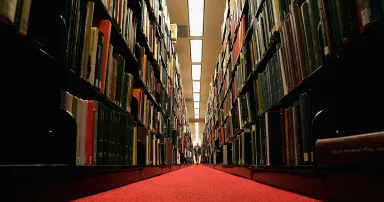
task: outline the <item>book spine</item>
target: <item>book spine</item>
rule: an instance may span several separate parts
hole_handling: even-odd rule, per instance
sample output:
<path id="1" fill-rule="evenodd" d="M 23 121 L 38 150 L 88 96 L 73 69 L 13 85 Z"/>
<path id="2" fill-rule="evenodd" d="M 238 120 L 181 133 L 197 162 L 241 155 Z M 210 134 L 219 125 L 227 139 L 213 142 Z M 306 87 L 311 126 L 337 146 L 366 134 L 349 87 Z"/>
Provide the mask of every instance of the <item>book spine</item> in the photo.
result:
<path id="1" fill-rule="evenodd" d="M 7 23 L 12 24 L 15 22 L 15 17 L 18 4 L 18 1 L 16 0 L 5 0 L 1 2 L 0 3 L 0 20 Z"/>
<path id="2" fill-rule="evenodd" d="M 316 150 L 315 157 L 316 163 L 320 165 L 380 165 L 384 160 L 384 132 L 377 132 L 368 134 L 356 135 L 343 137 L 322 139 L 316 141 L 315 150 Z"/>

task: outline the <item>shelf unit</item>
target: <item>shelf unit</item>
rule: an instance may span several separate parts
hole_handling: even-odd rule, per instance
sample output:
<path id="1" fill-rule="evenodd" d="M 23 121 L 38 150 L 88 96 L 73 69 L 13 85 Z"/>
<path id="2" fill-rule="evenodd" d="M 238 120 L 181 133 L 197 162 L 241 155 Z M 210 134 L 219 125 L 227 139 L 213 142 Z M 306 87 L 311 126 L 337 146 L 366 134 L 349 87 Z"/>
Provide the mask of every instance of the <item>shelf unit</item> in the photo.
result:
<path id="1" fill-rule="evenodd" d="M 27 120 L 15 135 L 4 138 L 1 151 L 5 154 L 0 166 L 1 175 L 5 182 L 9 182 L 8 193 L 13 194 L 18 190 L 20 200 L 55 201 L 68 201 L 83 197 L 186 167 L 191 163 L 192 143 L 186 107 L 177 55 L 172 45 L 157 60 L 147 41 L 143 32 L 140 27 L 143 2 L 137 1 L 123 1 L 137 23 L 134 45 L 122 32 L 122 23 L 105 4 L 108 0 L 79 1 L 79 13 L 84 12 L 89 1 L 93 3 L 93 20 L 106 20 L 111 23 L 110 42 L 113 46 L 114 52 L 119 54 L 125 61 L 124 72 L 133 75 L 133 88 L 142 88 L 150 103 L 154 106 L 154 112 L 160 112 L 163 118 L 164 128 L 163 132 L 152 131 L 154 137 L 164 149 L 157 151 L 164 153 L 164 159 L 170 151 L 170 161 L 148 165 L 138 163 L 134 165 L 123 165 L 119 162 L 114 165 L 76 165 L 75 159 L 76 153 L 76 136 L 77 130 L 76 116 L 60 108 L 64 105 L 61 101 L 63 91 L 84 100 L 95 100 L 117 114 L 122 114 L 133 121 L 133 127 L 150 129 L 140 118 L 133 106 L 131 111 L 126 110 L 77 73 L 64 58 L 61 50 L 69 42 L 63 37 L 66 30 L 64 4 L 47 1 L 33 2 L 31 8 L 31 18 L 27 35 L 20 34 L 15 27 L 4 21 L 0 21 L 0 47 L 6 53 L 2 62 L 5 68 L 5 75 L 19 75 L 18 85 L 24 85 L 27 90 L 18 89 L 13 86 L 3 91 L 13 100 L 4 111 L 3 116 L 10 118 L 5 123 L 5 129 L 15 130 L 15 124 L 20 123 L 23 118 Z M 151 88 L 147 84 L 141 75 L 140 66 L 140 55 L 137 51 L 140 47 L 144 47 L 148 62 L 154 68 L 155 85 L 160 83 L 165 96 L 173 99 L 164 100 Z M 164 49 L 168 33 L 163 33 L 160 24 L 155 29 Z M 168 14 L 161 12 L 158 16 L 154 16 L 152 5 L 149 0 L 144 3 L 149 9 L 152 21 L 157 22 L 159 17 Z M 40 12 L 44 3 L 53 9 L 49 12 Z M 164 81 L 161 77 L 161 72 L 166 72 Z M 48 24 L 50 28 L 37 30 Z M 34 195 L 32 191 L 47 194 Z M 17 151 L 12 153 L 8 152 L 14 150 L 17 142 Z M 167 5 L 161 4 L 162 10 Z M 164 150 L 168 147 L 172 148 L 168 151 Z M 138 154 L 142 151 L 138 149 Z"/>
<path id="2" fill-rule="evenodd" d="M 379 82 L 378 71 L 373 67 L 382 63 L 381 56 L 384 32 L 383 19 L 377 14 L 366 24 L 352 30 L 342 41 L 333 35 L 340 34 L 333 28 L 340 24 L 336 17 L 341 12 L 333 10 L 328 12 L 329 4 L 336 4 L 328 1 L 297 0 L 293 1 L 237 0 L 228 0 L 222 27 L 222 50 L 219 55 L 214 74 L 211 78 L 211 84 L 207 107 L 203 137 L 203 161 L 206 166 L 273 186 L 323 200 L 366 200 L 364 196 L 376 201 L 380 197 L 378 188 L 380 181 L 376 176 L 383 176 L 382 163 L 372 162 L 368 165 L 350 165 L 338 166 L 317 164 L 316 157 L 317 140 L 330 140 L 337 137 L 354 137 L 358 134 L 366 134 L 384 130 L 383 126 L 374 114 L 384 110 L 376 108 L 382 104 L 375 100 L 380 99 L 377 93 Z M 315 29 L 308 32 L 318 37 L 314 44 L 319 46 L 320 65 L 302 74 L 300 67 L 308 68 L 307 56 L 312 50 L 307 53 L 306 29 L 299 24 L 306 13 L 305 9 L 312 5 L 316 6 L 320 2 L 328 2 L 323 11 L 330 17 L 323 22 L 315 21 Z M 321 24 L 325 22 L 329 23 L 330 46 L 334 48 L 329 55 L 324 50 L 323 29 Z M 311 110 L 315 111 L 309 117 L 310 132 L 302 130 L 303 124 L 298 118 Z M 312 159 L 306 160 L 304 146 L 313 148 Z M 351 110 L 360 106 L 377 106 L 371 111 Z M 370 91 L 362 96 L 357 95 L 353 89 L 362 89 Z M 303 98 L 309 95 L 316 95 L 313 99 L 304 104 Z M 297 82 L 291 72 L 301 76 Z M 344 32 L 349 25 L 357 22 L 343 24 Z M 308 107 L 307 111 L 293 111 Z M 362 182 L 373 186 L 362 187 Z M 330 187 L 336 190 L 341 186 L 340 192 L 333 191 Z M 298 43 L 295 38 L 303 37 Z M 308 132 L 313 139 L 307 138 Z M 296 46 L 305 48 L 296 50 Z M 310 102 L 315 105 L 306 106 Z"/>

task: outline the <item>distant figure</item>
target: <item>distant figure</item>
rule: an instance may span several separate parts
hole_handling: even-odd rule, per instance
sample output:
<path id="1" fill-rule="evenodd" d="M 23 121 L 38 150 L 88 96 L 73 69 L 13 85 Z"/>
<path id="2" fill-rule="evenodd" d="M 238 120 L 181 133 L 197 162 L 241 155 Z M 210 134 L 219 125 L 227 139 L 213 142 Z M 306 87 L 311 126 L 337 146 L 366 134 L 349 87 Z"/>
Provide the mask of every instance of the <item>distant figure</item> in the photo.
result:
<path id="1" fill-rule="evenodd" d="M 199 158 L 201 154 L 201 146 L 200 148 L 199 143 L 196 143 L 198 144 L 194 147 L 194 151 L 196 163 L 198 166 L 199 162 Z"/>

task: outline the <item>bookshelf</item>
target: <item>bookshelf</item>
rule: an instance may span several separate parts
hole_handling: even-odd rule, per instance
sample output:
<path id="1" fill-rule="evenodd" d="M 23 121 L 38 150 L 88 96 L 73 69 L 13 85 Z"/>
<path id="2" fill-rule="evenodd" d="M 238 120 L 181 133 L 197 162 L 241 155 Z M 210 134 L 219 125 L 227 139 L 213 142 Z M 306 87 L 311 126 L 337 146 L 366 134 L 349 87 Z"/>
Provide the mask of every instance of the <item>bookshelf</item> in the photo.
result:
<path id="1" fill-rule="evenodd" d="M 134 1 L 120 0 L 115 2 L 106 0 L 80 1 L 33 1 L 29 7 L 27 3 L 19 4 L 14 14 L 15 19 L 8 17 L 8 10 L 0 11 L 1 19 L 0 23 L 1 49 L 5 52 L 3 62 L 6 75 L 19 75 L 18 87 L 7 88 L 4 92 L 13 98 L 14 102 L 8 102 L 4 117 L 9 117 L 5 124 L 7 130 L 17 130 L 16 135 L 5 137 L 1 144 L 4 157 L 1 161 L 0 169 L 1 175 L 5 182 L 10 182 L 9 193 L 20 190 L 20 199 L 33 199 L 41 201 L 72 200 L 186 167 L 192 162 L 192 143 L 186 104 L 182 84 L 178 57 L 170 41 L 169 20 L 166 3 L 156 0 Z M 33 183 L 37 185 L 32 189 L 37 192 L 50 192 L 56 194 L 34 195 L 30 190 Z M 21 6 L 31 12 L 25 18 Z M 53 8 L 47 12 L 42 9 L 47 6 Z M 23 28 L 22 20 L 26 21 L 27 29 Z M 29 101 L 25 101 L 26 96 L 33 98 Z M 21 122 L 24 127 L 17 127 Z M 16 147 L 17 152 L 10 152 Z M 156 30 L 152 34 L 151 27 Z"/>
<path id="2" fill-rule="evenodd" d="M 289 190 L 323 200 L 378 200 L 380 191 L 374 186 L 379 186 L 382 174 L 382 155 L 380 148 L 383 143 L 383 133 L 372 135 L 371 133 L 384 131 L 383 125 L 379 123 L 382 119 L 373 115 L 382 109 L 350 111 L 355 106 L 382 106 L 376 99 L 381 99 L 377 93 L 380 79 L 374 74 L 380 73 L 372 67 L 382 64 L 380 53 L 384 39 L 383 14 L 384 10 L 381 4 L 372 0 L 362 1 L 294 0 L 290 1 L 278 0 L 228 0 L 221 31 L 222 46 L 211 82 L 206 114 L 202 148 L 205 155 L 202 162 L 207 166 L 276 187 Z M 372 148 L 373 154 L 346 154 L 353 147 L 360 148 Z M 352 89 L 363 89 L 370 92 L 361 97 L 357 96 Z M 372 12 L 371 17 L 362 16 L 361 10 Z M 337 156 L 331 152 L 332 148 L 341 152 L 344 156 Z M 339 192 L 333 191 L 329 188 L 342 187 Z M 358 142 L 341 144 L 356 139 L 361 138 Z M 361 187 L 362 181 L 372 186 Z M 379 137 L 374 140 L 368 141 L 370 137 Z M 361 70 L 366 66 L 369 70 Z M 378 144 L 370 145 L 373 141 Z M 320 147 L 323 143 L 328 146 Z"/>

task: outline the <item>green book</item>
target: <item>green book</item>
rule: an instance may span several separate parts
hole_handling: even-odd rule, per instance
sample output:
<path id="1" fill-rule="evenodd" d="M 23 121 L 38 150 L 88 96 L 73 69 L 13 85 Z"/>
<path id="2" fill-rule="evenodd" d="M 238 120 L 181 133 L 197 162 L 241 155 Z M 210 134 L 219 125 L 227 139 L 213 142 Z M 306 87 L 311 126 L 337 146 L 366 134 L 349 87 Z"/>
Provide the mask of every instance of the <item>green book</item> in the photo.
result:
<path id="1" fill-rule="evenodd" d="M 351 28 L 349 22 L 348 12 L 347 11 L 346 4 L 345 0 L 335 0 L 335 4 L 337 17 L 337 20 L 340 26 L 339 27 L 338 26 L 342 41 L 346 40 L 346 39 L 350 38 L 351 34 Z"/>
<path id="2" fill-rule="evenodd" d="M 317 29 L 320 20 L 319 17 L 319 11 L 318 7 L 317 2 L 316 0 L 307 0 L 306 2 L 308 5 L 308 12 L 309 22 L 311 33 L 312 43 L 313 47 L 314 59 L 314 63 L 315 65 L 313 70 L 315 70 L 321 66 L 322 64 L 321 52 L 319 51 L 322 51 L 319 44 L 320 43 L 318 34 Z"/>
<path id="3" fill-rule="evenodd" d="M 128 145 L 125 145 L 127 153 L 126 156 L 127 154 L 128 165 L 133 165 L 133 156 L 134 152 L 133 152 L 134 134 L 134 120 L 132 118 L 128 117 L 128 121 L 127 126 L 128 126 L 128 130 L 125 136 L 127 139 L 126 144 Z"/>
<path id="4" fill-rule="evenodd" d="M 298 41 L 301 41 L 303 49 L 305 64 L 306 71 L 307 75 L 304 75 L 304 79 L 305 78 L 309 75 L 311 71 L 309 63 L 309 57 L 308 53 L 306 37 L 303 20 L 302 11 L 301 13 L 299 9 L 298 12 L 299 20 L 300 24 L 299 24 L 301 31 L 301 36 L 298 37 L 302 39 Z"/>
<path id="5" fill-rule="evenodd" d="M 100 130 L 99 129 L 99 113 L 100 115 L 99 108 L 99 102 L 97 101 L 93 101 L 94 103 L 94 121 L 93 142 L 93 152 L 92 161 L 92 165 L 97 165 L 97 161 L 98 139 L 98 134 Z"/>
<path id="6" fill-rule="evenodd" d="M 326 11 L 330 14 L 329 17 L 330 17 L 329 21 L 331 25 L 331 31 L 333 35 L 332 35 L 331 39 L 333 42 L 334 47 L 333 51 L 337 51 L 341 46 L 342 43 L 341 26 L 338 20 L 338 15 L 340 15 L 339 11 L 336 6 L 336 1 L 334 0 L 328 0 L 328 5 L 327 3 Z"/>
<path id="7" fill-rule="evenodd" d="M 313 46 L 313 42 L 311 32 L 310 22 L 308 12 L 308 3 L 306 2 L 304 2 L 301 7 L 301 10 L 302 22 L 304 30 L 303 30 L 305 41 L 304 47 L 305 47 L 307 54 L 306 53 L 307 61 L 306 59 L 307 64 L 307 68 L 308 74 L 309 76 L 315 69 L 315 56 Z"/>

